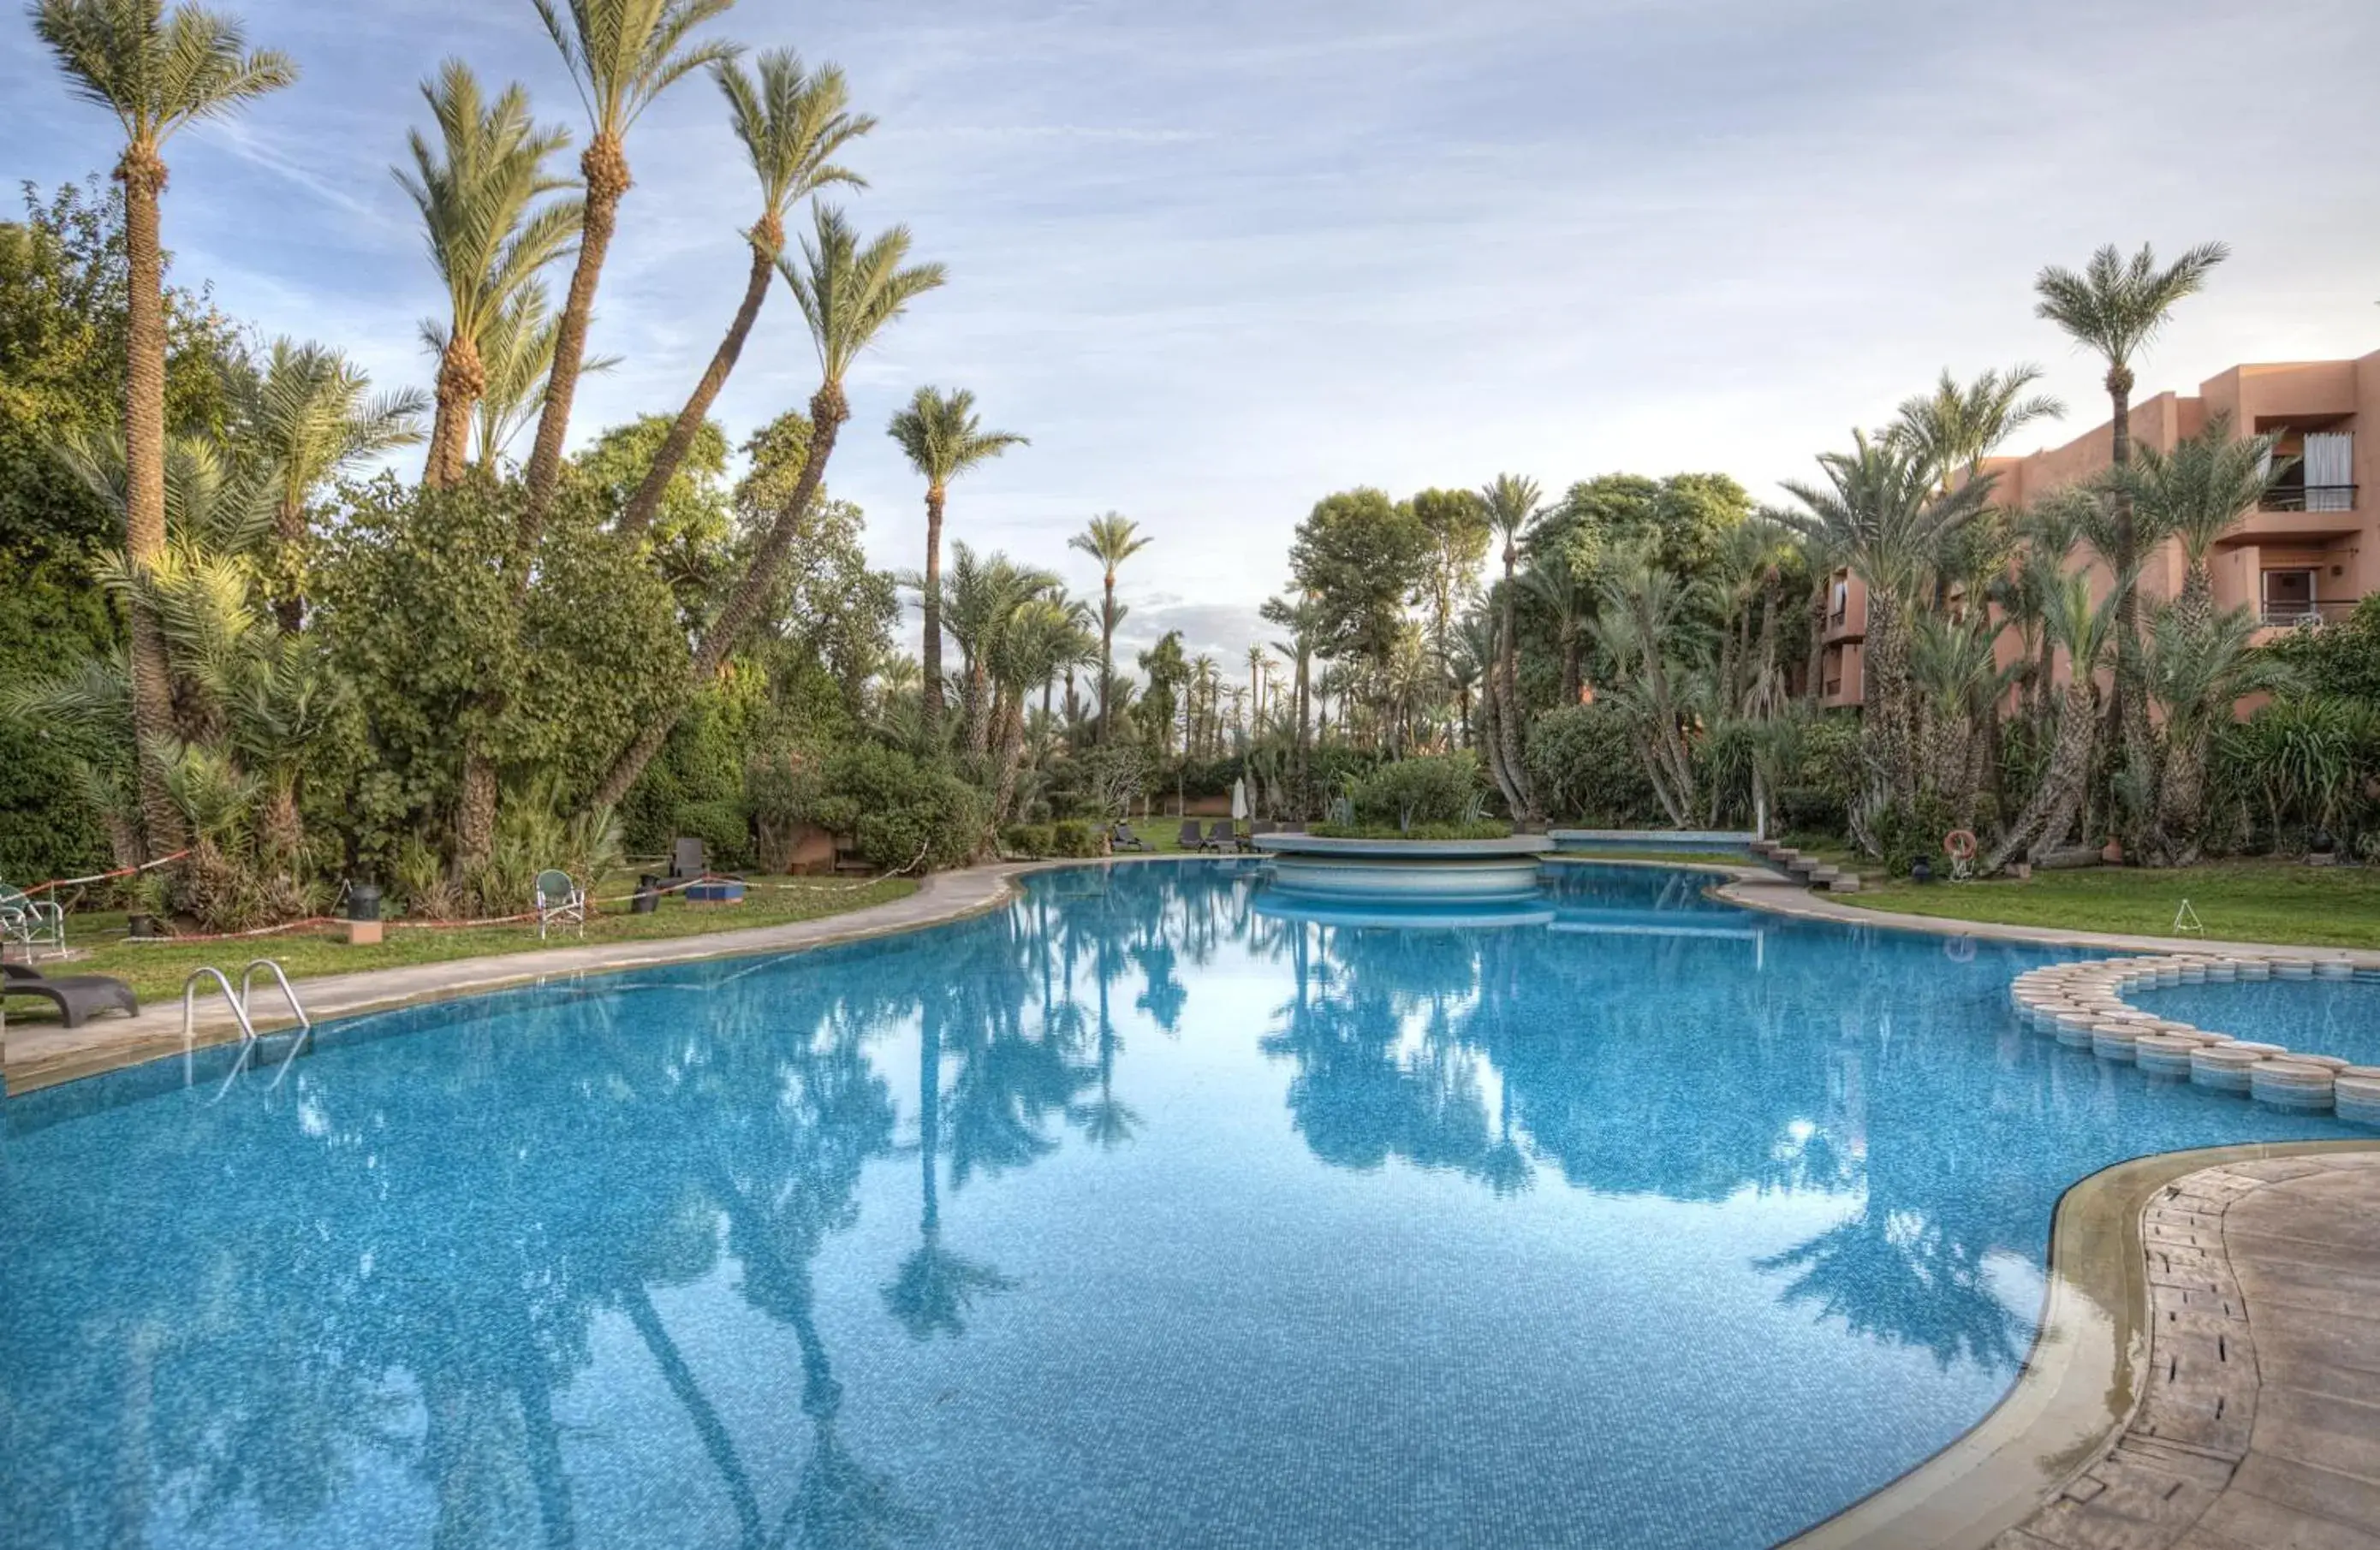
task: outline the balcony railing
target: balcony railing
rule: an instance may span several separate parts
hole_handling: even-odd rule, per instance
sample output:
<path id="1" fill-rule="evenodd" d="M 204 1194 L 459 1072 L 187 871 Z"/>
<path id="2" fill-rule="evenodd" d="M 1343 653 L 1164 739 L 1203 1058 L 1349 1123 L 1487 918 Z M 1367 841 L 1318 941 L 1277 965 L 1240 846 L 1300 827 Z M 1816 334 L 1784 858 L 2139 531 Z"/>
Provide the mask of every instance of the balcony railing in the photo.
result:
<path id="1" fill-rule="evenodd" d="M 2268 491 L 2259 503 L 2259 509 L 2267 512 L 2345 513 L 2355 510 L 2358 486 L 2354 484 L 2283 487 Z"/>
<path id="2" fill-rule="evenodd" d="M 2308 629 L 2316 628 L 2325 624 L 2344 621 L 2358 605 L 2352 600 L 2282 603 L 2265 602 L 2261 611 L 2262 623 L 2265 627 Z"/>

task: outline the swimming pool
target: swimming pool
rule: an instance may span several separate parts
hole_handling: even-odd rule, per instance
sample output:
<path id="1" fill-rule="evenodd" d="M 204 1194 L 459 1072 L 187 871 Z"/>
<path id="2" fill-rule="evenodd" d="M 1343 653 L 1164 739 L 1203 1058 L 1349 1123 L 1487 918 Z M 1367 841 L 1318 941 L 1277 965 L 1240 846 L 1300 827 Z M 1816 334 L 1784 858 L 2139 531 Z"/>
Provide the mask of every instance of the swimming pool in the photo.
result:
<path id="1" fill-rule="evenodd" d="M 1981 1417 L 2010 1384 L 2035 1326 L 2052 1207 L 2067 1184 L 2122 1157 L 2192 1145 L 2366 1133 L 2143 1075 L 2017 1029 L 2005 992 L 2039 951 L 1779 920 L 1706 901 L 1686 874 L 1575 866 L 1501 924 L 1281 909 L 1247 864 L 1198 861 L 1040 873 L 1008 910 L 929 931 L 778 959 L 714 962 L 431 1005 L 331 1026 L 282 1087 L 170 1062 L 8 1100 L 0 1195 L 0 1415 L 11 1432 L 0 1523 L 24 1545 L 1048 1546 L 1764 1545 L 1828 1516 L 1925 1459 Z"/>

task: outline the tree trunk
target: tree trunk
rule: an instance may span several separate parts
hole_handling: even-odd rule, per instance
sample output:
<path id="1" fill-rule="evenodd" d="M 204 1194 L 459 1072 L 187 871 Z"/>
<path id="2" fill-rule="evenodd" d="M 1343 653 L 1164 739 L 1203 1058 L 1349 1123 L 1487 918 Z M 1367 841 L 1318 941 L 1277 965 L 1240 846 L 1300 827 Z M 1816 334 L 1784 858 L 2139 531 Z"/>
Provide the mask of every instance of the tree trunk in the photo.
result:
<path id="1" fill-rule="evenodd" d="M 671 429 L 619 521 L 620 532 L 641 535 L 660 507 L 665 489 L 686 458 L 712 406 L 734 369 L 767 296 L 774 272 L 774 255 L 783 239 L 781 228 L 765 246 L 762 239 L 771 234 L 756 225 L 752 263 L 744 297 L 725 335 L 699 381 Z M 764 218 L 763 226 L 774 225 L 774 215 Z"/>
<path id="2" fill-rule="evenodd" d="M 1575 619 L 1563 622 L 1560 636 L 1561 667 L 1561 704 L 1565 707 L 1579 704 L 1582 683 L 1582 655 L 1580 633 Z"/>
<path id="3" fill-rule="evenodd" d="M 2023 812 L 2010 827 L 1980 869 L 1985 875 L 1996 873 L 2019 854 L 2036 862 L 2070 830 L 2089 781 L 2091 756 L 2097 719 L 2092 674 L 2079 666 L 2073 680 L 2067 687 L 2051 759 Z"/>
<path id="4" fill-rule="evenodd" d="M 940 547 L 947 492 L 940 483 L 930 484 L 927 496 L 927 544 L 921 600 L 923 619 L 920 722 L 923 742 L 929 754 L 940 749 L 942 709 Z"/>
<path id="5" fill-rule="evenodd" d="M 617 137 L 607 133 L 594 138 L 581 157 L 585 210 L 577 260 L 565 308 L 557 322 L 554 351 L 533 452 L 527 472 L 527 501 L 516 546 L 517 586 L 526 588 L 528 566 L 559 480 L 563 451 L 600 275 L 615 226 L 617 206 L 632 182 L 623 146 Z"/>
<path id="6" fill-rule="evenodd" d="M 2120 746 L 2127 763 L 2155 789 L 2155 756 L 2146 704 L 2140 640 L 2138 588 L 2125 585 L 2117 605 L 2116 652 L 2111 720 L 2120 733 Z M 2129 421 L 2129 394 L 2134 381 L 2128 365 L 2112 364 L 2105 381 L 2111 398 L 2111 463 L 2119 471 L 2130 465 L 2131 442 Z M 2139 562 L 2135 515 L 2131 497 L 2119 489 L 2112 495 L 2119 586 L 2135 574 Z"/>
<path id="7" fill-rule="evenodd" d="M 1505 581 L 1503 606 L 1503 637 L 1500 643 L 1500 678 L 1498 730 L 1508 777 L 1522 804 L 1513 815 L 1516 827 L 1539 818 L 1535 795 L 1523 765 L 1517 695 L 1517 644 L 1514 599 L 1516 551 L 1509 539 L 1504 553 Z"/>
<path id="8" fill-rule="evenodd" d="M 166 546 L 164 451 L 165 345 L 158 202 L 167 171 L 152 148 L 137 144 L 127 149 L 116 173 L 125 188 L 128 279 L 126 429 L 126 552 L 135 575 L 146 575 L 163 556 Z M 186 834 L 183 818 L 167 788 L 163 759 L 176 730 L 170 666 L 163 630 L 137 588 L 128 599 L 132 720 L 140 806 L 150 858 L 183 849 Z"/>
<path id="9" fill-rule="evenodd" d="M 277 563 L 281 573 L 277 579 L 281 592 L 273 606 L 280 634 L 292 637 L 302 631 L 305 611 L 303 581 L 305 559 L 303 551 L 307 533 L 306 513 L 302 504 L 294 495 L 285 495 L 276 505 L 273 523 Z"/>
<path id="10" fill-rule="evenodd" d="M 1905 820 L 1914 810 L 1915 785 L 1907 686 L 1906 645 L 1898 600 L 1888 589 L 1869 585 L 1864 688 L 1864 730 L 1872 800 L 1878 796 Z"/>
<path id="11" fill-rule="evenodd" d="M 485 369 L 475 343 L 458 328 L 452 328 L 442 354 L 436 380 L 436 408 L 423 482 L 435 490 L 448 488 L 460 481 L 467 467 L 473 407 L 485 392 Z"/>
<path id="12" fill-rule="evenodd" d="M 1830 577 L 1822 575 L 1815 581 L 1811 612 L 1811 631 L 1803 697 L 1809 704 L 1815 705 L 1823 698 L 1823 668 Z"/>
<path id="13" fill-rule="evenodd" d="M 1115 575 L 1111 567 L 1104 574 L 1104 598 L 1101 622 L 1100 698 L 1097 742 L 1103 746 L 1109 743 L 1111 732 L 1111 705 L 1113 688 L 1112 658 L 1111 654 L 1114 616 L 1114 596 Z"/>
<path id="14" fill-rule="evenodd" d="M 492 852 L 498 794 L 497 770 L 493 761 L 477 744 L 467 748 L 456 807 L 455 861 L 457 878 L 468 879 L 484 866 Z"/>
<path id="15" fill-rule="evenodd" d="M 744 576 L 695 651 L 689 666 L 687 693 L 654 719 L 615 762 L 590 801 L 590 806 L 619 804 L 665 742 L 692 696 L 715 676 L 721 664 L 754 623 L 776 583 L 795 537 L 819 489 L 842 425 L 849 417 L 848 406 L 839 383 L 828 382 L 816 391 L 811 401 L 812 435 L 808 455 L 795 488 L 749 562 Z"/>
<path id="16" fill-rule="evenodd" d="M 1003 696 L 1006 701 L 1002 725 L 1000 769 L 993 811 L 996 825 L 1005 825 L 1011 821 L 1024 747 L 1022 696 Z"/>

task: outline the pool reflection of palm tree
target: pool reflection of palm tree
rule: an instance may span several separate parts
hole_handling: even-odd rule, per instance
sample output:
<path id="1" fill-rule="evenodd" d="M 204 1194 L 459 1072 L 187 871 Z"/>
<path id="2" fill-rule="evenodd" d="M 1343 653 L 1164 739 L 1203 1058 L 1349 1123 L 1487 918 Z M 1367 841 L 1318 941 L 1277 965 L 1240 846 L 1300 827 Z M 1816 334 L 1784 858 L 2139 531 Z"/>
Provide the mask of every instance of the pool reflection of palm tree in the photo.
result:
<path id="1" fill-rule="evenodd" d="M 941 1101 L 941 1082 L 942 1010 L 939 994 L 929 992 L 920 1023 L 918 1087 L 921 1199 L 919 1246 L 905 1259 L 894 1279 L 881 1289 L 886 1306 L 916 1339 L 928 1339 L 939 1333 L 964 1334 L 965 1315 L 978 1296 L 1011 1290 L 1016 1284 L 991 1266 L 957 1254 L 941 1244 L 939 1197 L 939 1158 Z"/>

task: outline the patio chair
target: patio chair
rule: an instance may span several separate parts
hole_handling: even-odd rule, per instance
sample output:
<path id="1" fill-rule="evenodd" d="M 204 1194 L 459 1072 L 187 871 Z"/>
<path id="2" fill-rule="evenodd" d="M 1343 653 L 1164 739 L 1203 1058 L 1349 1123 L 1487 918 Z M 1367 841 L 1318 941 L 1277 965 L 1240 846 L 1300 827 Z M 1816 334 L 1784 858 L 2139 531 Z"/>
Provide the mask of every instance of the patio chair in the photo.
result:
<path id="1" fill-rule="evenodd" d="M 545 869 L 537 875 L 533 886 L 540 938 L 544 939 L 552 924 L 576 924 L 583 938 L 587 909 L 586 894 L 567 873 L 559 869 Z"/>
<path id="2" fill-rule="evenodd" d="M 697 878 L 707 874 L 707 851 L 703 841 L 698 837 L 681 837 L 673 841 L 670 878 L 674 879 Z"/>
<path id="3" fill-rule="evenodd" d="M 1194 851 L 1205 848 L 1198 822 L 1195 819 L 1186 817 L 1182 820 L 1177 842 L 1182 850 Z"/>
<path id="4" fill-rule="evenodd" d="M 1113 826 L 1110 838 L 1111 851 L 1119 852 L 1127 850 L 1144 852 L 1149 851 L 1152 847 L 1134 832 L 1128 820 L 1118 820 Z"/>
<path id="5" fill-rule="evenodd" d="M 1236 825 L 1232 819 L 1216 819 L 1208 824 L 1205 843 L 1202 848 L 1220 852 L 1237 849 Z"/>
<path id="6" fill-rule="evenodd" d="M 114 1009 L 137 1016 L 140 1011 L 134 993 L 124 981 L 98 975 L 70 975 L 53 978 L 26 964 L 0 963 L 0 997 L 29 995 L 47 999 L 58 1008 L 67 1028 L 79 1027 L 91 1012 Z"/>
<path id="7" fill-rule="evenodd" d="M 0 883 L 0 950 L 13 945 L 24 948 L 29 958 L 38 948 L 65 951 L 64 910 L 54 902 L 35 900 L 12 886 Z"/>
<path id="8" fill-rule="evenodd" d="M 1254 842 L 1257 837 L 1276 832 L 1279 825 L 1268 820 L 1251 820 L 1248 833 L 1239 840 L 1239 848 L 1244 851 L 1254 851 L 1257 849 Z"/>

